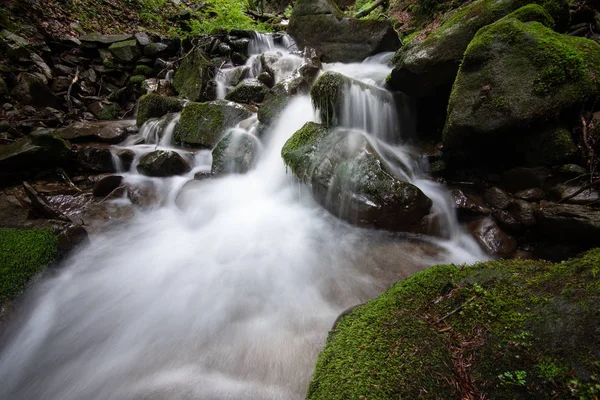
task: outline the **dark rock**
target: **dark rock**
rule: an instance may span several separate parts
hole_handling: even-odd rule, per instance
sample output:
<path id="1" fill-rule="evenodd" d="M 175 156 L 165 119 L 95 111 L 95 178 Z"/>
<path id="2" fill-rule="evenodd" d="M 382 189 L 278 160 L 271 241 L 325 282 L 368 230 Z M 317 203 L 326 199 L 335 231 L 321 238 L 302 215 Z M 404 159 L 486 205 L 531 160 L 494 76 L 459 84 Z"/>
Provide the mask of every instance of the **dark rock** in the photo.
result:
<path id="1" fill-rule="evenodd" d="M 257 76 L 257 80 L 259 81 L 269 88 L 271 88 L 274 86 L 275 82 L 274 77 L 273 79 L 272 75 L 267 72 L 262 72 Z"/>
<path id="2" fill-rule="evenodd" d="M 108 143 L 118 143 L 124 140 L 128 135 L 127 128 L 132 127 L 132 121 L 121 121 L 89 122 L 76 122 L 69 126 L 64 128 L 57 129 L 54 133 L 61 138 L 76 142 L 96 141 Z"/>
<path id="3" fill-rule="evenodd" d="M 183 104 L 179 99 L 171 97 L 162 96 L 158 94 L 151 93 L 141 97 L 138 103 L 138 110 L 136 120 L 137 125 L 140 126 L 150 118 L 159 118 L 171 112 L 180 112 L 183 108 Z"/>
<path id="4" fill-rule="evenodd" d="M 493 220 L 489 218 L 486 218 L 472 222 L 469 226 L 469 229 L 472 235 L 487 253 L 494 256 L 507 257 L 513 254 L 517 248 L 517 243 L 515 239 L 501 230 Z"/>
<path id="5" fill-rule="evenodd" d="M 235 103 L 223 100 L 218 100 L 213 102 L 203 103 L 188 103 L 181 113 L 180 121 L 177 124 L 174 131 L 174 137 L 176 142 L 189 146 L 207 148 L 213 148 L 218 142 L 225 130 L 234 126 L 243 120 L 251 116 L 251 114 L 245 107 Z"/>
<path id="6" fill-rule="evenodd" d="M 178 93 L 186 97 L 191 101 L 195 102 L 202 101 L 210 101 L 216 99 L 216 92 L 215 88 L 211 86 L 210 82 L 214 74 L 214 67 L 201 49 L 197 48 L 182 61 L 182 62 L 175 75 L 173 84 Z"/>
<path id="7" fill-rule="evenodd" d="M 123 177 L 119 175 L 111 175 L 103 178 L 96 182 L 93 188 L 92 192 L 93 196 L 97 197 L 101 197 L 103 198 L 107 196 L 119 187 L 120 187 L 123 181 Z"/>
<path id="8" fill-rule="evenodd" d="M 535 226 L 536 222 L 534 215 L 534 213 L 538 206 L 523 200 L 515 200 L 508 209 L 511 213 L 524 227 L 529 228 Z"/>
<path id="9" fill-rule="evenodd" d="M 250 41 L 250 40 L 246 38 L 243 38 L 239 39 L 231 40 L 229 44 L 231 45 L 232 50 L 243 55 L 248 55 L 248 48 Z"/>
<path id="10" fill-rule="evenodd" d="M 19 75 L 18 84 L 12 89 L 11 94 L 19 103 L 26 105 L 30 105 L 42 107 L 50 107 L 58 109 L 62 109 L 62 103 L 58 97 L 52 92 L 40 78 L 33 74 L 27 73 L 23 73 Z"/>
<path id="11" fill-rule="evenodd" d="M 32 52 L 29 42 L 25 39 L 3 28 L 0 32 L 0 43 L 4 49 L 7 56 L 13 60 L 17 61 L 29 59 L 30 55 Z"/>
<path id="12" fill-rule="evenodd" d="M 92 103 L 88 107 L 89 111 L 97 118 L 100 120 L 109 121 L 118 119 L 121 112 L 120 106 L 116 103 L 106 103 L 97 101 Z"/>
<path id="13" fill-rule="evenodd" d="M 120 42 L 126 41 L 130 41 L 134 37 L 128 34 L 116 35 L 105 35 L 98 33 L 92 33 L 83 36 L 78 39 L 82 42 L 97 43 L 105 45 L 109 45 Z"/>
<path id="14" fill-rule="evenodd" d="M 64 76 L 57 76 L 52 82 L 50 89 L 54 92 L 66 92 L 71 84 L 72 80 L 71 78 Z"/>
<path id="15" fill-rule="evenodd" d="M 147 88 L 147 92 L 148 94 L 152 93 L 163 96 L 171 97 L 176 95 L 176 91 L 171 82 L 165 79 L 151 78 L 144 81 Z"/>
<path id="16" fill-rule="evenodd" d="M 26 137 L 8 145 L 4 145 L 0 146 L 0 166 L 3 172 L 18 172 L 20 168 L 34 169 L 54 167 L 64 165 L 69 161 L 71 154 L 70 148 L 66 142 L 58 136 L 51 134 L 34 132 Z"/>
<path id="17" fill-rule="evenodd" d="M 288 28 L 289 33 L 301 48 L 307 46 L 315 48 L 324 55 L 325 61 L 332 62 L 338 61 L 343 62 L 361 61 L 367 57 L 380 52 L 397 50 L 400 44 L 397 34 L 392 27 L 390 21 L 358 20 L 347 17 L 329 0 L 299 0 L 295 4 Z"/>
<path id="18" fill-rule="evenodd" d="M 82 144 L 77 146 L 77 166 L 80 170 L 93 172 L 96 173 L 111 173 L 116 171 L 111 152 L 109 146 L 106 144 L 91 143 L 89 144 Z"/>
<path id="19" fill-rule="evenodd" d="M 38 54 L 32 53 L 31 58 L 32 61 L 39 71 L 48 81 L 54 78 L 53 77 L 52 71 L 46 62 Z"/>
<path id="20" fill-rule="evenodd" d="M 503 210 L 507 208 L 511 204 L 511 200 L 507 193 L 503 190 L 497 187 L 493 187 L 488 189 L 484 192 L 484 199 L 486 203 L 495 208 Z"/>
<path id="21" fill-rule="evenodd" d="M 489 214 L 493 211 L 488 207 L 485 204 L 478 196 L 471 194 L 465 194 L 461 189 L 456 189 L 451 192 L 451 196 L 453 201 L 454 206 L 460 213 L 475 214 L 480 214 L 485 215 Z"/>
<path id="22" fill-rule="evenodd" d="M 521 231 L 522 225 L 510 212 L 503 210 L 496 210 L 492 215 L 494 218 L 502 228 L 510 232 L 516 232 Z"/>
<path id="23" fill-rule="evenodd" d="M 152 43 L 144 47 L 143 52 L 144 55 L 148 57 L 157 57 L 163 54 L 167 51 L 169 47 L 167 44 L 158 42 L 159 43 Z"/>
<path id="24" fill-rule="evenodd" d="M 247 133 L 241 131 L 233 130 L 220 140 L 212 152 L 212 164 L 211 175 L 217 175 L 227 173 L 245 173 L 253 166 L 259 146 L 257 138 Z"/>
<path id="25" fill-rule="evenodd" d="M 236 87 L 225 96 L 225 99 L 239 103 L 243 103 L 247 104 L 254 103 L 261 103 L 269 90 L 269 88 L 257 79 L 253 78 L 248 78 L 239 83 Z"/>
<path id="26" fill-rule="evenodd" d="M 119 170 L 128 171 L 129 171 L 135 157 L 135 153 L 131 150 L 127 149 L 120 149 L 115 152 L 116 157 L 117 155 L 118 160 L 121 164 Z"/>
<path id="27" fill-rule="evenodd" d="M 528 189 L 517 192 L 514 195 L 516 198 L 531 202 L 538 202 L 544 198 L 545 197 L 545 193 L 543 189 L 539 188 L 531 188 L 533 189 Z"/>
<path id="28" fill-rule="evenodd" d="M 600 210 L 585 206 L 568 204 L 560 204 L 542 201 L 539 208 L 535 213 L 535 217 L 538 224 L 540 234 L 548 236 L 557 241 L 562 242 L 582 241 L 597 244 L 600 237 Z"/>
<path id="29" fill-rule="evenodd" d="M 75 74 L 75 70 L 73 68 L 60 64 L 55 64 L 53 70 L 55 75 L 58 76 L 64 76 L 69 77 L 67 76 L 72 76 Z"/>
<path id="30" fill-rule="evenodd" d="M 235 52 L 231 55 L 231 60 L 234 65 L 236 66 L 240 66 L 245 65 L 248 60 L 248 57 L 242 54 Z"/>
<path id="31" fill-rule="evenodd" d="M 587 187 L 588 185 L 584 183 L 579 183 L 575 181 L 575 182 L 564 183 L 558 184 L 552 187 L 549 192 L 555 199 L 560 200 L 570 197 L 569 199 L 562 201 L 562 202 L 570 204 L 580 204 L 585 205 L 600 201 L 600 190 L 594 187 Z M 575 193 L 579 193 L 571 198 Z"/>
<path id="32" fill-rule="evenodd" d="M 8 88 L 4 80 L 1 76 L 0 78 L 0 97 L 4 97 L 5 96 L 9 93 Z"/>
<path id="33" fill-rule="evenodd" d="M 542 167 L 530 168 L 522 167 L 518 167 L 506 171 L 502 176 L 502 181 L 509 191 L 514 193 L 520 191 L 532 188 L 543 187 L 545 182 L 551 174 L 549 169 Z"/>
<path id="34" fill-rule="evenodd" d="M 141 51 L 135 39 L 124 41 L 112 44 L 109 48 L 109 50 L 118 61 L 126 64 L 130 64 L 134 62 L 142 56 Z"/>
<path id="35" fill-rule="evenodd" d="M 144 175 L 158 177 L 166 177 L 176 175 L 180 175 L 189 172 L 191 168 L 184 158 L 178 153 L 174 151 L 158 150 L 147 154 L 142 157 L 137 167 L 138 172 Z"/>

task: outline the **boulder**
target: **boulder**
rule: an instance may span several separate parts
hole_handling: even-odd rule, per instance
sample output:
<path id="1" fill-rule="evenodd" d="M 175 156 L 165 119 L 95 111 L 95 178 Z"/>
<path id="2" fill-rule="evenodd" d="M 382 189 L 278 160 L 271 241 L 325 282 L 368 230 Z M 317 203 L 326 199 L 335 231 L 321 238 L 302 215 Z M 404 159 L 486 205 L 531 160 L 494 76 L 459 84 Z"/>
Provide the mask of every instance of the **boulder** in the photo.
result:
<path id="1" fill-rule="evenodd" d="M 22 168 L 35 170 L 42 168 L 48 168 L 67 165 L 71 157 L 71 150 L 68 144 L 61 138 L 53 134 L 45 132 L 33 132 L 24 138 L 10 144 L 0 146 L 0 169 L 4 172 L 16 172 Z"/>
<path id="2" fill-rule="evenodd" d="M 88 105 L 88 109 L 94 116 L 100 120 L 106 121 L 117 120 L 119 117 L 122 111 L 118 103 L 110 102 L 98 101 L 92 103 Z"/>
<path id="3" fill-rule="evenodd" d="M 28 59 L 32 53 L 31 47 L 28 41 L 22 37 L 16 34 L 5 29 L 0 30 L 0 47 L 3 47 L 4 53 L 10 58 L 15 61 L 19 61 Z"/>
<path id="4" fill-rule="evenodd" d="M 451 93 L 443 140 L 445 150 L 460 152 L 464 162 L 500 162 L 504 163 L 517 162 L 523 158 L 520 153 L 529 148 L 528 142 L 536 132 L 535 127 L 557 118 L 560 114 L 576 109 L 588 100 L 600 94 L 600 86 L 596 78 L 600 73 L 600 45 L 588 39 L 561 35 L 536 22 L 524 23 L 514 19 L 503 19 L 480 30 L 467 49 Z M 551 136 L 541 145 L 548 150 L 544 157 L 550 162 L 562 161 L 556 150 L 573 152 L 573 145 L 569 140 L 570 134 L 558 132 L 558 136 Z M 494 148 L 493 152 L 481 151 L 488 147 Z"/>
<path id="5" fill-rule="evenodd" d="M 511 203 L 511 200 L 509 196 L 503 189 L 497 187 L 493 187 L 488 189 L 484 192 L 484 198 L 483 196 L 485 202 L 492 207 L 502 210 L 506 209 Z"/>
<path id="6" fill-rule="evenodd" d="M 169 47 L 167 44 L 159 42 L 155 42 L 157 43 L 151 43 L 144 47 L 143 52 L 145 56 L 150 57 L 157 57 L 161 55 L 161 53 L 168 51 Z"/>
<path id="7" fill-rule="evenodd" d="M 129 64 L 133 63 L 142 56 L 140 48 L 135 39 L 130 39 L 132 40 L 128 40 L 112 44 L 108 49 L 118 61 L 125 64 Z"/>
<path id="8" fill-rule="evenodd" d="M 18 82 L 11 92 L 11 96 L 17 100 L 20 104 L 42 107 L 51 107 L 57 109 L 62 109 L 62 101 L 53 93 L 39 76 L 29 73 L 21 73 L 18 78 Z"/>
<path id="9" fill-rule="evenodd" d="M 581 205 L 551 203 L 553 202 L 542 201 L 539 208 L 535 212 L 535 219 L 538 225 L 540 234 L 550 237 L 559 242 L 565 242 L 578 241 L 597 244 L 600 237 L 600 209 Z"/>
<path id="10" fill-rule="evenodd" d="M 556 27 L 564 29 L 568 25 L 569 17 L 569 9 L 568 2 L 564 0 L 540 0 L 536 1 L 524 0 L 480 0 L 459 10 L 447 21 L 421 41 L 411 41 L 397 52 L 393 60 L 395 66 L 388 79 L 388 84 L 395 90 L 404 92 L 412 96 L 423 97 L 446 91 L 453 84 L 465 51 L 479 29 L 493 23 L 514 11 L 533 2 L 544 5 L 545 9 L 540 9 L 533 15 L 521 12 L 515 14 L 515 18 L 525 18 L 525 20 L 541 20 L 545 22 L 552 19 L 557 23 Z"/>
<path id="11" fill-rule="evenodd" d="M 377 153 L 361 132 L 339 129 L 332 130 L 311 122 L 306 124 L 287 141 L 282 150 L 282 158 L 295 175 L 310 187 L 315 200 L 336 216 L 358 226 L 379 228 L 396 231 L 416 231 L 422 228 L 424 219 L 429 213 L 433 202 L 416 187 L 395 177 L 391 168 Z"/>
<path id="12" fill-rule="evenodd" d="M 501 230 L 492 218 L 485 218 L 472 222 L 469 226 L 470 232 L 480 245 L 489 255 L 503 257 L 507 257 L 513 254 L 517 248 L 517 243 L 515 239 Z"/>
<path id="13" fill-rule="evenodd" d="M 219 100 L 211 102 L 199 103 L 189 102 L 181 113 L 180 119 L 175 127 L 174 134 L 175 141 L 182 144 L 193 147 L 208 148 L 212 148 L 217 144 L 225 130 L 233 127 L 243 120 L 251 116 L 251 112 L 247 110 L 244 106 L 231 102 L 223 100 Z"/>
<path id="14" fill-rule="evenodd" d="M 211 174 L 216 175 L 227 173 L 245 173 L 253 166 L 259 147 L 258 139 L 254 136 L 242 131 L 232 130 L 220 140 L 212 152 L 212 165 Z"/>
<path id="15" fill-rule="evenodd" d="M 76 122 L 64 128 L 60 128 L 54 131 L 54 134 L 64 139 L 74 142 L 86 142 L 93 141 L 117 144 L 122 141 L 129 135 L 129 130 L 134 126 L 131 120 L 122 120 L 120 121 L 110 121 L 96 122 L 86 121 Z"/>
<path id="16" fill-rule="evenodd" d="M 169 113 L 176 112 L 180 112 L 183 108 L 183 102 L 176 98 L 159 95 L 160 94 L 151 93 L 141 97 L 138 102 L 138 110 L 136 120 L 137 125 L 140 126 L 149 119 L 154 118 L 159 118 Z"/>
<path id="17" fill-rule="evenodd" d="M 210 101 L 216 99 L 216 86 L 212 80 L 215 68 L 202 50 L 196 47 L 188 56 L 184 58 L 175 74 L 173 84 L 178 93 L 186 97 L 193 102 L 197 102 Z"/>
<path id="18" fill-rule="evenodd" d="M 94 184 L 92 192 L 93 196 L 98 197 L 106 197 L 116 189 L 121 186 L 123 181 L 123 177 L 119 175 L 110 175 L 102 178 Z"/>
<path id="19" fill-rule="evenodd" d="M 472 214 L 480 214 L 486 215 L 491 213 L 492 211 L 483 201 L 479 196 L 473 194 L 469 194 L 464 192 L 460 189 L 454 189 L 451 193 L 451 195 L 454 207 L 461 214 L 471 215 Z"/>
<path id="20" fill-rule="evenodd" d="M 129 41 L 133 39 L 133 35 L 125 34 L 107 35 L 98 33 L 90 33 L 79 38 L 80 42 L 84 42 L 105 45 L 111 45 L 120 42 Z"/>
<path id="21" fill-rule="evenodd" d="M 189 172 L 192 168 L 180 154 L 174 151 L 157 150 L 147 154 L 142 157 L 137 167 L 138 172 L 144 175 L 156 177 L 166 177 L 183 174 Z"/>
<path id="22" fill-rule="evenodd" d="M 111 150 L 108 144 L 100 143 L 85 143 L 77 146 L 76 153 L 77 151 L 77 157 L 76 161 L 78 169 L 83 171 L 97 173 L 111 173 L 116 171 Z"/>
<path id="23" fill-rule="evenodd" d="M 401 43 L 394 29 L 389 21 L 359 20 L 345 16 L 331 0 L 298 0 L 295 5 L 289 23 L 288 32 L 294 39 L 300 48 L 307 46 L 315 48 L 323 55 L 324 61 L 331 62 L 352 62 L 361 61 L 367 57 L 380 52 L 397 50 Z"/>
<path id="24" fill-rule="evenodd" d="M 225 96 L 225 99 L 239 103 L 251 104 L 252 103 L 261 103 L 269 90 L 269 88 L 257 79 L 253 78 L 247 78 L 241 82 L 231 91 Z"/>

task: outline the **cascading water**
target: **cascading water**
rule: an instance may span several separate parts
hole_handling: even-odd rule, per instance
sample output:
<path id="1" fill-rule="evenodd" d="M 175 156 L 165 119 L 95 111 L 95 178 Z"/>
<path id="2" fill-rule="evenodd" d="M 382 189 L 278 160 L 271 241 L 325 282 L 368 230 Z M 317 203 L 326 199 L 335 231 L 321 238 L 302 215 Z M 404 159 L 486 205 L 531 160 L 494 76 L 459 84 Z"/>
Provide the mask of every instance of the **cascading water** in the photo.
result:
<path id="1" fill-rule="evenodd" d="M 189 155 L 189 151 L 174 147 L 169 136 L 177 116 L 147 123 L 136 137 L 115 148 L 115 152 L 135 151 L 134 163 L 123 175 L 129 183 L 149 182 L 163 189 L 163 206 L 141 212 L 132 220 L 94 237 L 91 245 L 75 254 L 37 283 L 21 301 L 16 316 L 0 337 L 0 398 L 13 400 L 138 399 L 303 399 L 316 357 L 335 318 L 342 310 L 376 296 L 393 281 L 438 262 L 473 262 L 483 257 L 478 251 L 449 240 L 422 240 L 403 235 L 354 228 L 335 218 L 315 204 L 307 190 L 286 169 L 279 154 L 284 143 L 303 124 L 315 118 L 309 97 L 301 96 L 291 101 L 270 131 L 262 139 L 265 147 L 255 168 L 247 173 L 194 182 L 193 174 L 210 170 L 210 152 L 204 150 L 193 155 L 194 168 L 187 175 L 168 178 L 148 178 L 135 173 L 135 159 L 157 148 L 175 150 Z M 430 190 L 415 177 L 414 181 L 438 204 L 432 193 L 443 193 L 436 185 Z M 381 78 L 371 75 L 373 82 Z"/>

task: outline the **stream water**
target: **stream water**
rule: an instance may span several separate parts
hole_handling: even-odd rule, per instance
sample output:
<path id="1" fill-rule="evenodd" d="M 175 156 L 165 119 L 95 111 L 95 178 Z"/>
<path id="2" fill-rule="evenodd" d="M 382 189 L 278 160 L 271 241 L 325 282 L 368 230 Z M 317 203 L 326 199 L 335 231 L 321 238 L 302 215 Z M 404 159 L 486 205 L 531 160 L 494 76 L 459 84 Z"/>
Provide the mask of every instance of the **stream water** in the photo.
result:
<path id="1" fill-rule="evenodd" d="M 444 188 L 424 178 L 424 167 L 410 157 L 411 150 L 396 143 L 411 122 L 396 124 L 392 95 L 380 89 L 361 91 L 354 87 L 343 125 L 362 130 L 378 146 L 384 147 L 407 165 L 398 170 L 434 200 L 434 209 L 443 216 L 446 239 L 419 237 L 355 228 L 331 216 L 313 201 L 309 191 L 286 170 L 279 154 L 284 143 L 303 124 L 316 118 L 308 96 L 296 97 L 282 113 L 279 120 L 261 140 L 263 145 L 258 163 L 249 173 L 194 182 L 194 173 L 210 171 L 210 151 L 192 152 L 173 146 L 171 134 L 178 117 L 146 123 L 139 134 L 115 149 L 131 149 L 137 154 L 130 170 L 122 172 L 128 184 L 150 184 L 159 200 L 150 210 L 140 211 L 135 218 L 94 237 L 91 244 L 64 261 L 61 267 L 47 274 L 21 300 L 16 315 L 0 337 L 0 399 L 14 400 L 145 399 L 303 399 L 314 364 L 332 323 L 343 310 L 377 296 L 393 282 L 438 262 L 472 263 L 485 257 L 457 224 Z M 175 149 L 195 164 L 188 175 L 169 178 L 147 178 L 134 172 L 138 157 L 157 148 Z M 380 84 L 389 71 L 383 54 L 362 64 L 324 66 L 374 85 Z M 271 42 L 260 44 L 260 38 L 253 45 L 258 51 L 275 50 L 286 54 L 281 74 L 295 64 L 294 57 Z M 252 132 L 256 121 L 252 119 L 237 127 Z"/>

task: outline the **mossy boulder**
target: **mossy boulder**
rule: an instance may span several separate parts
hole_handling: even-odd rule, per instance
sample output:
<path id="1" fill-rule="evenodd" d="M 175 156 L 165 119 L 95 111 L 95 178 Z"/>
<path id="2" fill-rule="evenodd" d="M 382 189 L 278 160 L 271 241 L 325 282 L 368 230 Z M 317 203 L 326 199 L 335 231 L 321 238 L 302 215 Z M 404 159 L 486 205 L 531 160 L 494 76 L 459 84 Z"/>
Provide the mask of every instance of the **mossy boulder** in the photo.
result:
<path id="1" fill-rule="evenodd" d="M 183 104 L 178 98 L 163 96 L 155 93 L 151 93 L 141 97 L 138 103 L 138 110 L 136 120 L 137 125 L 140 126 L 149 119 L 154 118 L 159 118 L 169 113 L 178 112 L 183 109 Z"/>
<path id="2" fill-rule="evenodd" d="M 569 130 L 564 127 L 559 126 L 541 130 L 539 133 L 531 135 L 525 142 L 522 147 L 526 151 L 525 160 L 529 165 L 547 165 L 551 166 L 560 165 L 572 161 L 576 157 L 577 149 Z"/>
<path id="3" fill-rule="evenodd" d="M 5 301 L 19 294 L 31 278 L 59 258 L 58 241 L 52 229 L 21 229 L 17 230 L 0 228 L 0 304 Z"/>
<path id="4" fill-rule="evenodd" d="M 236 130 L 232 130 L 221 139 L 212 152 L 212 165 L 211 174 L 216 175 L 227 173 L 245 173 L 253 166 L 259 147 L 258 139 L 254 136 L 242 131 Z"/>
<path id="5" fill-rule="evenodd" d="M 556 264 L 543 261 L 517 260 L 492 261 L 468 267 L 449 265 L 435 266 L 397 283 L 379 297 L 355 309 L 340 319 L 329 335 L 324 349 L 320 354 L 307 394 L 307 400 L 425 398 L 559 399 L 594 398 L 599 390 L 600 374 L 598 330 L 600 323 L 600 249 L 594 249 L 579 258 Z"/>
<path id="6" fill-rule="evenodd" d="M 492 153 L 501 154 L 504 159 L 509 159 L 523 150 L 523 144 L 532 136 L 545 129 L 544 124 L 578 111 L 578 107 L 600 93 L 600 85 L 597 78 L 600 74 L 600 45 L 588 39 L 563 35 L 557 33 L 537 22 L 524 23 L 508 17 L 481 29 L 467 48 L 460 70 L 453 87 L 448 107 L 448 114 L 443 137 L 444 147 L 450 151 L 459 150 L 470 161 L 482 156 L 489 160 L 491 153 L 483 151 L 491 145 L 495 149 Z M 563 150 L 561 137 L 548 141 L 548 154 L 557 146 Z M 567 144 L 570 153 L 573 148 L 571 144 Z M 550 155 L 549 161 L 554 161 Z"/>
<path id="7" fill-rule="evenodd" d="M 153 68 L 147 65 L 138 65 L 135 67 L 134 74 L 137 75 L 141 75 L 147 78 L 149 78 L 155 76 L 155 73 Z"/>
<path id="8" fill-rule="evenodd" d="M 118 120 L 122 110 L 118 103 L 112 102 L 104 102 L 96 101 L 98 102 L 91 103 L 88 107 L 89 111 L 97 118 L 100 120 L 107 121 L 114 120 Z"/>
<path id="9" fill-rule="evenodd" d="M 459 10 L 447 21 L 422 41 L 411 41 L 397 52 L 393 60 L 395 66 L 388 79 L 388 83 L 394 90 L 398 90 L 413 96 L 423 97 L 437 95 L 441 92 L 447 92 L 455 80 L 463 55 L 469 44 L 479 29 L 493 23 L 524 6 L 533 3 L 541 4 L 554 22 L 557 30 L 566 30 L 570 17 L 568 2 L 564 0 L 480 0 Z M 549 21 L 548 16 L 536 9 L 529 8 L 518 13 L 513 17 L 538 20 L 545 22 Z"/>
<path id="10" fill-rule="evenodd" d="M 240 103 L 248 104 L 253 103 L 261 103 L 269 90 L 270 89 L 256 78 L 248 78 L 243 80 L 226 95 L 224 99 Z"/>
<path id="11" fill-rule="evenodd" d="M 216 87 L 212 77 L 214 76 L 215 68 L 206 55 L 200 48 L 196 48 L 184 58 L 175 74 L 173 84 L 178 94 L 183 95 L 193 102 L 201 102 L 214 100 L 216 97 Z"/>
<path id="12" fill-rule="evenodd" d="M 143 156 L 137 166 L 137 170 L 143 175 L 157 177 L 166 177 L 183 174 L 189 172 L 191 168 L 184 158 L 178 153 L 174 151 L 157 150 Z"/>
<path id="13" fill-rule="evenodd" d="M 365 20 L 359 20 L 345 16 L 331 0 L 298 0 L 294 7 L 287 31 L 295 40 L 300 48 L 307 46 L 315 48 L 322 54 L 325 61 L 330 62 L 351 62 L 361 61 L 369 56 L 380 52 L 397 50 L 400 45 L 400 41 L 397 34 L 389 21 Z"/>
<path id="14" fill-rule="evenodd" d="M 14 169 L 33 169 L 48 168 L 67 165 L 71 157 L 71 150 L 68 144 L 61 138 L 53 134 L 45 132 L 40 134 L 35 132 L 22 139 L 10 144 L 0 146 L 0 166 L 5 172 L 9 172 Z"/>
<path id="15" fill-rule="evenodd" d="M 108 49 L 118 62 L 129 64 L 133 63 L 142 56 L 141 48 L 135 39 L 131 39 L 111 44 Z"/>
<path id="16" fill-rule="evenodd" d="M 377 152 L 363 133 L 344 129 L 332 129 L 310 122 L 294 134 L 286 143 L 282 149 L 282 157 L 287 165 L 297 177 L 311 187 L 314 199 L 336 216 L 358 226 L 379 228 L 396 231 L 416 231 L 422 228 L 423 218 L 430 213 L 432 202 L 416 186 L 396 178 L 390 166 Z"/>
<path id="17" fill-rule="evenodd" d="M 221 100 L 211 102 L 197 103 L 192 102 L 187 104 L 181 113 L 180 119 L 175 127 L 174 134 L 175 141 L 182 144 L 193 147 L 208 148 L 213 148 L 218 142 L 227 128 L 231 128 L 243 120 L 251 116 L 252 113 L 243 106 L 229 101 Z"/>

